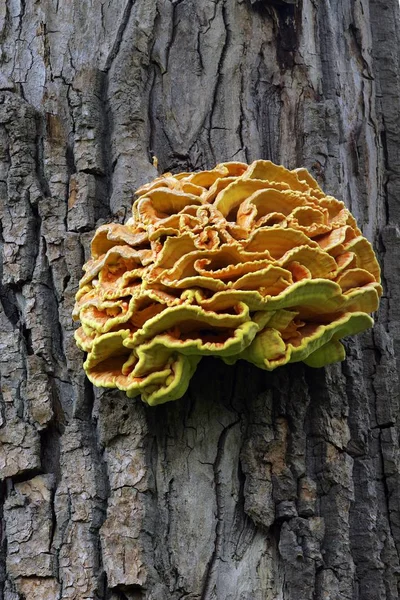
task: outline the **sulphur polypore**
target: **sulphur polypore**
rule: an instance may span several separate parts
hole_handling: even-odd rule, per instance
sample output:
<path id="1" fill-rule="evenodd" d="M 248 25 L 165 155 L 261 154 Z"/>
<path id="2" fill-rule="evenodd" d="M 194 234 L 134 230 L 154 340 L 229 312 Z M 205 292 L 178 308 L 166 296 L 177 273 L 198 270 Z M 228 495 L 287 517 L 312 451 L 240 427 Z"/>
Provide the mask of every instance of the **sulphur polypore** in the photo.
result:
<path id="1" fill-rule="evenodd" d="M 242 358 L 263 369 L 271 370 L 286 363 L 302 361 L 310 366 L 319 367 L 344 359 L 345 353 L 340 338 L 366 330 L 373 322 L 368 313 L 376 311 L 381 293 L 380 270 L 370 243 L 362 236 L 353 217 L 341 201 L 325 194 L 305 169 L 287 170 L 268 161 L 259 160 L 250 165 L 234 162 L 220 164 L 210 171 L 164 175 L 138 189 L 132 217 L 124 224 L 103 225 L 97 231 L 91 245 L 92 258 L 85 264 L 73 316 L 82 323 L 76 334 L 77 345 L 88 354 L 84 367 L 90 381 L 97 386 L 121 389 L 131 398 L 140 394 L 146 403 L 154 405 L 177 399 L 183 395 L 202 355 L 220 356 L 229 365 Z"/>

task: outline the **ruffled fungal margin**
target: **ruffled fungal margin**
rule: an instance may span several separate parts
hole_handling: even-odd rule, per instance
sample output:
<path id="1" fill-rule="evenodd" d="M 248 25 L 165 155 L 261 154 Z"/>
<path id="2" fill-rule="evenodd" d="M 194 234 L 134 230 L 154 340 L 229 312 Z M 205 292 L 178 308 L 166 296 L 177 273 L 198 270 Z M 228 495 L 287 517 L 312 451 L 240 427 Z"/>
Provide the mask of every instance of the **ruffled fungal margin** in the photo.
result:
<path id="1" fill-rule="evenodd" d="M 352 216 L 341 201 L 326 195 L 305 169 L 287 170 L 268 161 L 259 160 L 250 165 L 234 162 L 220 164 L 210 171 L 163 175 L 138 190 L 132 216 L 125 225 L 115 224 L 103 225 L 97 231 L 92 242 L 92 258 L 85 265 L 73 315 L 82 325 L 76 332 L 77 345 L 88 354 L 84 367 L 90 381 L 97 386 L 121 389 L 130 397 L 141 395 L 144 402 L 154 405 L 177 399 L 183 395 L 202 355 L 218 356 L 230 365 L 243 358 L 263 369 L 272 370 L 287 363 L 302 361 L 310 366 L 319 367 L 344 359 L 346 353 L 339 339 L 366 330 L 374 323 L 368 313 L 376 311 L 381 293 L 380 270 L 370 243 L 363 237 Z"/>

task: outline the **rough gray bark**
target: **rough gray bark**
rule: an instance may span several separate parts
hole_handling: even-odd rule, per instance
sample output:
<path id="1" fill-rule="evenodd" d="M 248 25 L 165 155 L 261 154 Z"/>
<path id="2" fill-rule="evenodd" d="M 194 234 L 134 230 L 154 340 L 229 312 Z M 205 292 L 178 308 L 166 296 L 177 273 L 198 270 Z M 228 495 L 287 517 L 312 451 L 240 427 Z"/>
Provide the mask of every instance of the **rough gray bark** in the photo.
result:
<path id="1" fill-rule="evenodd" d="M 399 598 L 400 506 L 399 390 L 395 357 L 400 351 L 400 233 L 399 229 L 400 197 L 400 13 L 398 0 L 269 0 L 41 0 L 7 0 L 0 4 L 0 103 L 1 329 L 0 468 L 3 485 L 0 599 L 203 600 L 392 600 Z M 291 168 L 306 165 L 326 190 L 346 202 L 380 255 L 385 292 L 374 330 L 348 342 L 347 362 L 317 371 L 295 364 L 268 375 L 244 363 L 235 368 L 204 358 L 184 400 L 151 409 L 116 392 L 93 390 L 85 379 L 81 365 L 83 357 L 73 343 L 72 305 L 93 229 L 104 221 L 126 218 L 135 188 L 157 174 L 150 157 L 157 155 L 161 171 L 207 168 L 222 160 L 268 158 Z"/>

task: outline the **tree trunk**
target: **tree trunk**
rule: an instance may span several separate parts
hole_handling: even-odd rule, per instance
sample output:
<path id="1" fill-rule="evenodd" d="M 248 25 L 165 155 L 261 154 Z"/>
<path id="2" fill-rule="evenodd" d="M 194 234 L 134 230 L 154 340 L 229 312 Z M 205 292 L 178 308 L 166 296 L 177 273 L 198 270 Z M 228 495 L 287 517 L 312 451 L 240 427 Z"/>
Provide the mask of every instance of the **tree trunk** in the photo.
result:
<path id="1" fill-rule="evenodd" d="M 3 483 L 0 598 L 6 600 L 104 599 L 151 600 L 391 600 L 399 598 L 400 496 L 399 400 L 396 358 L 400 348 L 400 234 L 399 230 L 400 162 L 400 12 L 398 0 L 112 0 L 6 0 L 0 3 L 0 104 L 1 328 L 0 467 Z M 269 374 L 243 362 L 232 368 L 215 359 L 203 359 L 184 399 L 151 409 L 115 391 L 93 389 L 82 372 L 83 354 L 75 347 L 71 311 L 93 230 L 100 224 L 128 216 L 135 188 L 157 175 L 151 160 L 155 154 L 161 171 L 206 169 L 221 161 L 266 158 L 289 167 L 306 166 L 327 192 L 345 201 L 379 254 L 385 291 L 374 329 L 347 343 L 348 359 L 343 363 L 315 371 L 297 363 Z"/>

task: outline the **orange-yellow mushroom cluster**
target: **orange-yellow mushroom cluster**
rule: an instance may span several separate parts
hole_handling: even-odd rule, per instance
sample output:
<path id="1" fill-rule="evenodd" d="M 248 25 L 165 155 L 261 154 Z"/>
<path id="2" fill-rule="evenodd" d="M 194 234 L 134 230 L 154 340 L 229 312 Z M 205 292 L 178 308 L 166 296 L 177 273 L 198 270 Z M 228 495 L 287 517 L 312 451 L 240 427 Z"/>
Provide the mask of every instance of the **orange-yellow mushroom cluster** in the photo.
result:
<path id="1" fill-rule="evenodd" d="M 310 366 L 319 367 L 344 359 L 345 353 L 340 338 L 368 329 L 373 322 L 369 314 L 377 309 L 381 292 L 379 267 L 370 243 L 362 236 L 354 219 L 342 202 L 326 195 L 305 169 L 287 170 L 268 161 L 260 160 L 248 165 L 236 162 L 223 163 L 208 171 L 163 175 L 138 190 L 132 216 L 125 225 L 115 224 L 103 225 L 97 231 L 91 245 L 92 258 L 85 264 L 73 316 L 82 323 L 76 334 L 77 345 L 88 354 L 83 368 L 94 385 L 124 390 L 130 398 L 141 395 L 144 402 L 153 405 L 180 398 L 184 393 L 201 357 L 207 355 L 220 357 L 229 364 L 243 358 L 263 369 L 271 370 L 286 363 L 302 361 Z"/>

